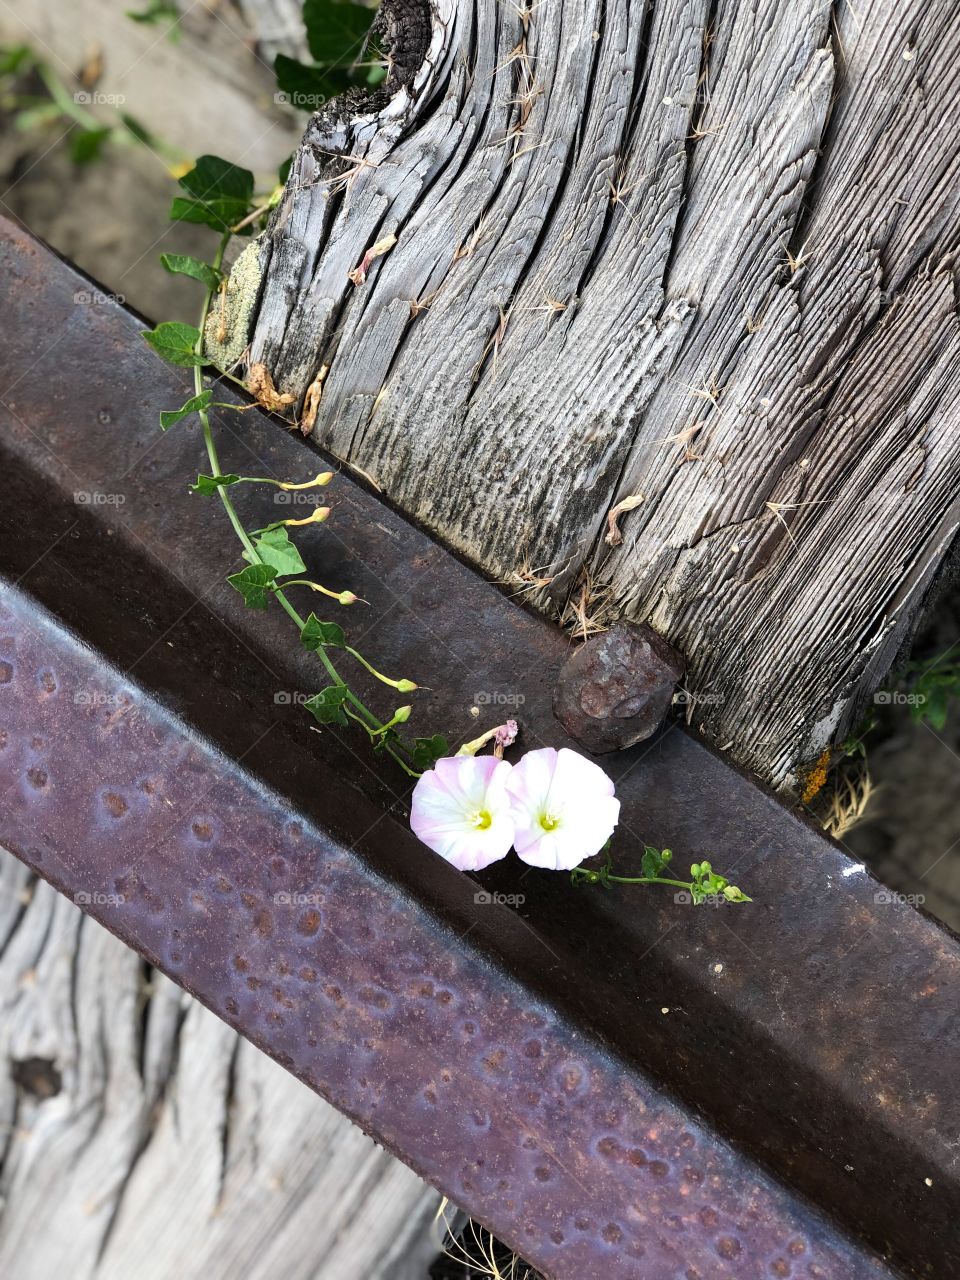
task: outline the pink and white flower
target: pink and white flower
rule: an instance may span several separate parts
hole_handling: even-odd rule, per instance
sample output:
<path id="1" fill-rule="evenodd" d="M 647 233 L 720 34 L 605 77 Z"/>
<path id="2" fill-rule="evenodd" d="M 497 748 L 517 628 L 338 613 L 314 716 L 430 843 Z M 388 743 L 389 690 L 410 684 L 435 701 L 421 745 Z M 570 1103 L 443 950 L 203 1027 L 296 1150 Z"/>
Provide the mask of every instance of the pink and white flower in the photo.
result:
<path id="1" fill-rule="evenodd" d="M 508 762 L 492 757 L 460 756 L 441 759 L 418 780 L 412 799 L 411 827 L 421 841 L 460 870 L 477 871 L 504 857 L 513 845 L 515 830 L 507 784 L 512 767 Z"/>
<path id="2" fill-rule="evenodd" d="M 569 870 L 600 851 L 615 829 L 621 805 L 614 795 L 614 783 L 599 766 L 571 749 L 543 748 L 527 752 L 505 780 L 512 803 L 515 848 L 520 858 L 529 864 L 550 869 Z"/>

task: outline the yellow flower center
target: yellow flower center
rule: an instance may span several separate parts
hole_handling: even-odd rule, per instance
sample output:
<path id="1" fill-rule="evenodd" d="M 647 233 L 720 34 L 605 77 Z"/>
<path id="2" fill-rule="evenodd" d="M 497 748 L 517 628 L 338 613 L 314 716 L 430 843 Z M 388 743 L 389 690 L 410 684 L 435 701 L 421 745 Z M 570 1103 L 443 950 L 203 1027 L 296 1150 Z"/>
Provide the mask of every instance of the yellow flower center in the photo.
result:
<path id="1" fill-rule="evenodd" d="M 475 829 L 482 830 L 488 829 L 492 824 L 492 818 L 489 812 L 485 810 L 478 810 L 468 816 L 468 820 Z"/>
<path id="2" fill-rule="evenodd" d="M 545 812 L 540 817 L 539 822 L 544 831 L 550 832 L 556 829 L 560 823 L 559 817 Z"/>

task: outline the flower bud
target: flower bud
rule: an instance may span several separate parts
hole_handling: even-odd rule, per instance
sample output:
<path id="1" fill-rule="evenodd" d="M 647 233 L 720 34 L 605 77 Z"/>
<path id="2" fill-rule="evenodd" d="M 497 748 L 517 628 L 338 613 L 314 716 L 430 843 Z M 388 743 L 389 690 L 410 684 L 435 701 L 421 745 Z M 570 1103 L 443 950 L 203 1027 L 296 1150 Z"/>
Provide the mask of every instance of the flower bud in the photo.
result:
<path id="1" fill-rule="evenodd" d="M 417 690 L 418 687 L 416 683 L 406 679 L 402 679 L 396 682 L 395 687 L 399 692 L 411 692 Z"/>
<path id="2" fill-rule="evenodd" d="M 294 527 L 320 523 L 326 520 L 330 513 L 330 507 L 326 506 L 318 506 L 313 510 L 309 516 L 301 519 L 289 519 L 283 522 L 284 525 Z"/>
<path id="3" fill-rule="evenodd" d="M 334 477 L 335 473 L 331 471 L 320 472 L 313 480 L 302 483 L 284 482 L 280 483 L 278 487 L 282 490 L 290 491 L 297 490 L 302 490 L 314 487 L 321 487 L 327 485 Z"/>
<path id="4" fill-rule="evenodd" d="M 393 718 L 393 723 L 405 723 L 409 718 L 413 708 L 409 705 L 401 707 L 395 711 Z"/>
<path id="5" fill-rule="evenodd" d="M 347 590 L 340 592 L 337 597 L 338 601 L 341 605 L 350 605 L 356 602 L 358 598 L 352 591 Z"/>

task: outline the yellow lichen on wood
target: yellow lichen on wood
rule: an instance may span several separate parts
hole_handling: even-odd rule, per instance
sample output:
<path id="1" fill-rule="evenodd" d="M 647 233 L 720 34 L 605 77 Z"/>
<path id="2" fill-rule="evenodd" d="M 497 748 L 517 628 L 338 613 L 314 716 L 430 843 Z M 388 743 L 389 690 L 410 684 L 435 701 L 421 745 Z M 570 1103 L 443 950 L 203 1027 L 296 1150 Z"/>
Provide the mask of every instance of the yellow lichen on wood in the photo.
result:
<path id="1" fill-rule="evenodd" d="M 820 791 L 826 782 L 831 758 L 831 748 L 826 748 L 811 769 L 807 773 L 801 798 L 804 804 L 810 803 Z"/>

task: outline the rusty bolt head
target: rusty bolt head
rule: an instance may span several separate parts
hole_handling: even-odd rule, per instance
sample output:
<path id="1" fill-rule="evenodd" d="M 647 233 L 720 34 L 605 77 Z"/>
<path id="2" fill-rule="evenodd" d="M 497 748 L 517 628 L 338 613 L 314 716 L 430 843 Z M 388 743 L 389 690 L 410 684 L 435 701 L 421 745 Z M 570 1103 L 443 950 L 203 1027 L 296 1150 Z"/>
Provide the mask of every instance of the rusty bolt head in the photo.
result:
<path id="1" fill-rule="evenodd" d="M 587 750 L 598 754 L 626 748 L 652 735 L 664 719 L 672 699 L 674 688 L 684 672 L 684 660 L 675 648 L 645 624 L 621 622 L 583 644 L 564 664 L 554 694 L 554 712 L 566 731 Z"/>

